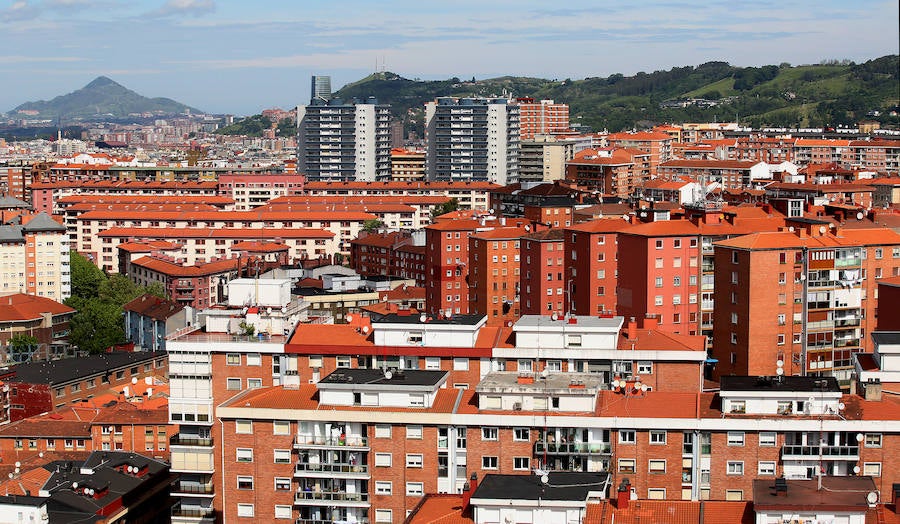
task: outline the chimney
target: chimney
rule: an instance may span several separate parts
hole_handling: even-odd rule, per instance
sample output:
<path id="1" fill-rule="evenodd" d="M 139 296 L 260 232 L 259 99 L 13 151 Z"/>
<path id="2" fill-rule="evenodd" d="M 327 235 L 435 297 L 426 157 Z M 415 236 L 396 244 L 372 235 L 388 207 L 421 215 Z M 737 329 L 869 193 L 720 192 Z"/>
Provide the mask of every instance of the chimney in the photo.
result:
<path id="1" fill-rule="evenodd" d="M 628 340 L 634 340 L 637 336 L 637 325 L 636 321 L 634 317 L 630 317 L 626 324 L 626 335 Z"/>
<path id="2" fill-rule="evenodd" d="M 469 509 L 470 503 L 472 496 L 477 489 L 478 483 L 477 473 L 473 472 L 471 475 L 470 480 L 464 484 L 463 491 L 462 509 L 462 513 L 466 513 Z"/>
<path id="3" fill-rule="evenodd" d="M 882 385 L 880 379 L 875 378 L 873 379 L 869 379 L 864 385 L 864 396 L 865 400 L 870 401 L 882 401 Z"/>
<path id="4" fill-rule="evenodd" d="M 618 487 L 617 492 L 617 509 L 621 510 L 629 507 L 630 494 L 631 488 L 629 479 L 625 478 Z"/>
<path id="5" fill-rule="evenodd" d="M 858 381 L 858 377 L 857 373 L 853 372 L 850 376 L 849 393 L 852 394 L 858 394 L 858 388 L 859 386 Z"/>
<path id="6" fill-rule="evenodd" d="M 648 314 L 644 316 L 643 324 L 643 328 L 649 330 L 656 329 L 658 326 L 659 317 L 656 315 Z"/>

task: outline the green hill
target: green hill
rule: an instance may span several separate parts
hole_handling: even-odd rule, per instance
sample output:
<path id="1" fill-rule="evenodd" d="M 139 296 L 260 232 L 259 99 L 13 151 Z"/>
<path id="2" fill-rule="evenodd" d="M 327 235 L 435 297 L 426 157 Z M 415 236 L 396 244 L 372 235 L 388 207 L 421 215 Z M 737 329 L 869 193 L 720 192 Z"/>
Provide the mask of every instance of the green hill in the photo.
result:
<path id="1" fill-rule="evenodd" d="M 884 125 L 899 125 L 900 119 L 887 115 L 900 101 L 900 61 L 895 54 L 859 64 L 825 64 L 792 67 L 788 64 L 741 68 L 722 62 L 709 62 L 696 66 L 677 67 L 666 71 L 642 72 L 629 77 L 619 74 L 575 80 L 550 80 L 534 78 L 512 77 L 464 81 L 456 78 L 440 81 L 419 81 L 406 79 L 392 73 L 374 74 L 341 88 L 333 96 L 347 99 L 374 96 L 381 102 L 391 104 L 393 115 L 404 122 L 407 129 L 422 133 L 423 104 L 439 96 L 521 96 L 552 99 L 569 104 L 572 122 L 596 129 L 623 130 L 663 122 L 708 121 L 733 121 L 736 117 L 743 125 L 789 127 L 819 127 L 825 125 L 851 125 L 866 117 L 881 120 Z M 712 106 L 662 107 L 663 102 L 701 98 L 717 103 Z M 878 110 L 879 116 L 869 115 Z"/>
<path id="2" fill-rule="evenodd" d="M 148 98 L 128 89 L 105 76 L 100 76 L 79 90 L 56 97 L 49 101 L 26 102 L 12 110 L 11 115 L 21 110 L 39 111 L 39 117 L 81 120 L 103 116 L 114 118 L 123 118 L 133 114 L 150 113 L 162 115 L 179 114 L 189 111 L 193 113 L 203 112 L 167 98 Z"/>

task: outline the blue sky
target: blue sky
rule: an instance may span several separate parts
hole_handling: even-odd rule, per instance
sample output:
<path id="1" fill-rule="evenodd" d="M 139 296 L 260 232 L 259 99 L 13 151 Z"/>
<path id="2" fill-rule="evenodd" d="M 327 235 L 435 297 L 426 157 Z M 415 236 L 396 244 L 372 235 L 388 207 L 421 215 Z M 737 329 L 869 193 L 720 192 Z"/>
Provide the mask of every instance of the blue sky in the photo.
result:
<path id="1" fill-rule="evenodd" d="M 520 0 L 379 1 L 367 0 L 0 0 L 0 111 L 7 111 L 23 102 L 49 98 L 78 89 L 102 74 L 146 96 L 165 96 L 207 111 L 252 114 L 268 107 L 288 108 L 308 101 L 310 74 L 331 75 L 333 88 L 363 78 L 383 62 L 385 68 L 408 78 L 437 79 L 515 75 L 562 79 L 637 73 L 720 60 L 742 66 L 787 63 L 817 63 L 824 59 L 850 59 L 858 62 L 900 52 L 900 4 L 897 0 L 821 1 L 764 0 L 732 2 L 665 0 L 621 2 L 570 0 L 559 2 Z"/>

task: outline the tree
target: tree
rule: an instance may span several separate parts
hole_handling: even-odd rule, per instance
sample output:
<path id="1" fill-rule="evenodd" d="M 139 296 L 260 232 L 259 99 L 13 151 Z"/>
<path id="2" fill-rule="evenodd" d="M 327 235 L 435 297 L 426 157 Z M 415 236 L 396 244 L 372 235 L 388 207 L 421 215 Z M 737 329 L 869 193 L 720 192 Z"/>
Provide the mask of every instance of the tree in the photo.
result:
<path id="1" fill-rule="evenodd" d="M 31 335 L 20 333 L 11 337 L 7 343 L 7 358 L 15 362 L 22 362 L 27 361 L 28 356 L 38 348 L 39 342 L 37 338 Z"/>
<path id="2" fill-rule="evenodd" d="M 74 251 L 70 251 L 71 291 L 72 297 L 88 298 L 92 298 L 97 296 L 101 283 L 105 281 L 107 277 L 95 264 L 82 255 Z"/>
<path id="3" fill-rule="evenodd" d="M 121 306 L 106 302 L 100 298 L 85 299 L 80 308 L 70 321 L 70 342 L 80 349 L 92 353 L 101 353 L 114 344 L 122 343 L 126 340 Z"/>
<path id="4" fill-rule="evenodd" d="M 364 221 L 363 230 L 367 232 L 374 232 L 381 228 L 385 225 L 384 222 L 378 219 L 371 219 Z"/>
<path id="5" fill-rule="evenodd" d="M 459 201 L 455 198 L 451 198 L 451 199 L 436 207 L 432 209 L 431 216 L 432 220 L 441 215 L 452 212 L 458 210 L 459 205 Z"/>

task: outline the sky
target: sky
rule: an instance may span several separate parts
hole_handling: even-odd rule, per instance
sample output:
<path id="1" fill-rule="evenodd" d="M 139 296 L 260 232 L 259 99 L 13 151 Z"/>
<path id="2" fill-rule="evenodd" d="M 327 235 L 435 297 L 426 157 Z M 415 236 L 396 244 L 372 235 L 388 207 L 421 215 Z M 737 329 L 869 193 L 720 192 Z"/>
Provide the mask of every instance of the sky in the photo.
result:
<path id="1" fill-rule="evenodd" d="M 719 60 L 742 66 L 788 63 L 799 66 L 837 58 L 858 62 L 900 52 L 900 3 L 896 0 L 759 0 L 747 1 L 637 0 L 633 2 L 598 0 L 533 1 L 529 0 L 381 0 L 0 0 L 0 111 L 8 111 L 25 102 L 51 98 L 79 89 L 102 74 L 145 96 L 170 98 L 207 112 L 249 115 L 271 107 L 291 108 L 309 101 L 310 75 L 331 75 L 334 90 L 382 68 L 408 78 L 437 79 L 516 75 L 561 80 L 655 71 Z"/>

